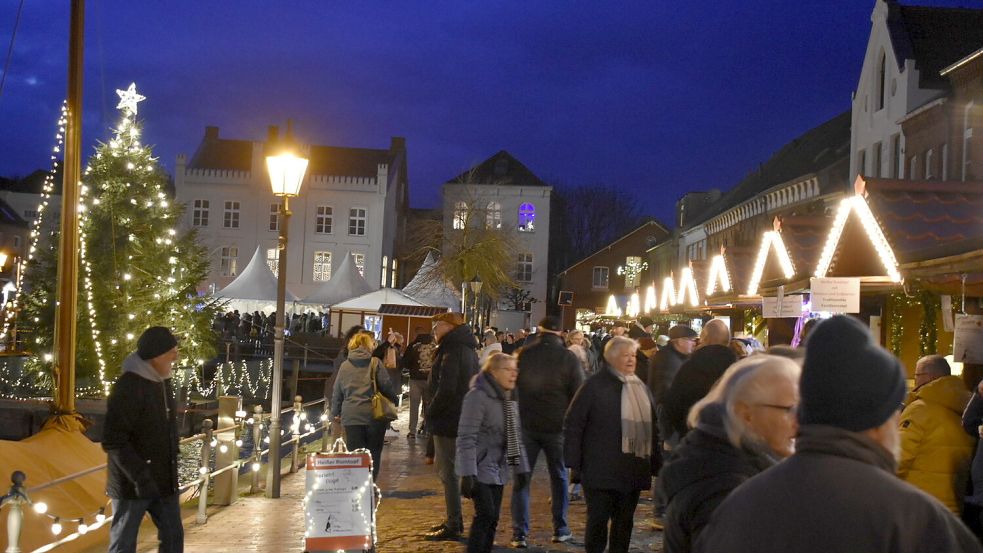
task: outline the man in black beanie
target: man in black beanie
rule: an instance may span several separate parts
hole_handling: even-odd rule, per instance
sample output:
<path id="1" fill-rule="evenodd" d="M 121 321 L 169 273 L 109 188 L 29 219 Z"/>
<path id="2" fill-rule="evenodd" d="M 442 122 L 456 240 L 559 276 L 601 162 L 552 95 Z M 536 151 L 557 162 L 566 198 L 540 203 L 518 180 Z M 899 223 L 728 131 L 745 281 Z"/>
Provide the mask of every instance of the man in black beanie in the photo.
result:
<path id="1" fill-rule="evenodd" d="M 107 454 L 107 494 L 112 500 L 113 519 L 110 534 L 109 553 L 135 552 L 139 527 L 145 513 L 149 513 L 158 529 L 160 553 L 178 553 L 183 551 L 184 534 L 180 513 L 177 470 L 178 438 L 175 403 L 171 382 L 171 369 L 178 356 L 177 340 L 168 328 L 156 326 L 148 328 L 138 339 L 137 350 L 124 359 L 121 374 L 109 395 L 102 445 Z"/>
<path id="2" fill-rule="evenodd" d="M 965 526 L 937 500 L 894 476 L 901 447 L 898 428 L 899 413 L 906 389 L 905 374 L 898 360 L 875 342 L 868 329 L 856 318 L 840 315 L 818 324 L 809 338 L 800 384 L 799 431 L 795 455 L 742 484 L 721 504 L 696 542 L 696 552 L 803 553 L 841 551 L 873 553 L 982 552 L 980 544 Z M 751 407 L 766 410 L 786 408 L 782 406 L 760 404 Z"/>

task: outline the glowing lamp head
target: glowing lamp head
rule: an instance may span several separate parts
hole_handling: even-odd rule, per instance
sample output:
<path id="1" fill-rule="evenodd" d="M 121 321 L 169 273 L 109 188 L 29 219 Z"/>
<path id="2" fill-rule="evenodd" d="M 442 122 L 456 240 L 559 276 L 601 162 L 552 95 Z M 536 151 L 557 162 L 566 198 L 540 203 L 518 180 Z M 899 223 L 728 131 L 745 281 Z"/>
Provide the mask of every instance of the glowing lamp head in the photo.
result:
<path id="1" fill-rule="evenodd" d="M 274 195 L 280 197 L 293 197 L 298 195 L 309 161 L 305 158 L 299 157 L 291 153 L 286 152 L 275 156 L 268 156 L 266 160 L 272 188 Z"/>

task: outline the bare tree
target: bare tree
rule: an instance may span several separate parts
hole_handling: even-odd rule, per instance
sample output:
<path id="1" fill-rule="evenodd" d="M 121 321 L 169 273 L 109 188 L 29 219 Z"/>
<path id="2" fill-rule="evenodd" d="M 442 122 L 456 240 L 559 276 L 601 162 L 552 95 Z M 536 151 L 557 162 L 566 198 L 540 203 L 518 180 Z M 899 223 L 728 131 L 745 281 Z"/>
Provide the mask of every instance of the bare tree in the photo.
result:
<path id="1" fill-rule="evenodd" d="M 559 219 L 557 227 L 560 233 L 551 241 L 551 254 L 557 255 L 557 268 L 563 269 L 592 253 L 638 226 L 645 218 L 641 214 L 637 198 L 630 192 L 611 184 L 596 184 L 571 187 L 554 186 L 558 209 L 554 212 Z"/>

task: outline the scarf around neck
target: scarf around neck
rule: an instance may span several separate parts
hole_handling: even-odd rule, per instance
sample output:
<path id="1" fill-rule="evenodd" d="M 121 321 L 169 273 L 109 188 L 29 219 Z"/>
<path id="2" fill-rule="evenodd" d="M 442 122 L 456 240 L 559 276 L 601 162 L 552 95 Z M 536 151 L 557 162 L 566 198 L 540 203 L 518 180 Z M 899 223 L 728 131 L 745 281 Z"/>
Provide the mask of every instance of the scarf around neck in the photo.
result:
<path id="1" fill-rule="evenodd" d="M 514 391 L 504 391 L 490 375 L 483 375 L 488 383 L 497 396 L 502 400 L 505 429 L 506 447 L 506 457 L 508 466 L 520 466 L 521 454 L 520 443 L 521 439 L 519 427 L 516 423 L 517 419 L 517 408 Z"/>
<path id="2" fill-rule="evenodd" d="M 651 405 L 645 384 L 634 374 L 626 375 L 619 372 L 612 367 L 609 367 L 610 372 L 623 383 L 620 402 L 622 441 L 622 452 L 641 458 L 651 457 L 652 436 L 652 428 Z"/>

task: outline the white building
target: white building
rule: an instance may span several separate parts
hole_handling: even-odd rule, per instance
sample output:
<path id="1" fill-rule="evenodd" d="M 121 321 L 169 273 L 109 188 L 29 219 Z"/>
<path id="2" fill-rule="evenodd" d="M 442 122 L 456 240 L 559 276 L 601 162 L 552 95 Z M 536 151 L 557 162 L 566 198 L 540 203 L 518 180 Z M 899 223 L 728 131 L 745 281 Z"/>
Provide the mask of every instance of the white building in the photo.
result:
<path id="1" fill-rule="evenodd" d="M 515 281 L 538 301 L 530 305 L 528 325 L 535 325 L 546 313 L 548 286 L 548 267 L 552 189 L 509 153 L 503 150 L 443 185 L 443 225 L 445 236 L 457 231 L 465 224 L 482 224 L 514 231 L 518 248 L 513 275 Z M 478 214 L 475 220 L 467 221 L 469 213 Z M 492 324 L 497 322 L 493 313 Z"/>
<path id="2" fill-rule="evenodd" d="M 913 111 L 943 96 L 948 82 L 939 74 L 940 70 L 976 50 L 983 42 L 983 9 L 941 8 L 901 5 L 894 0 L 876 0 L 871 19 L 872 25 L 859 81 L 852 102 L 852 112 L 850 174 L 890 178 L 925 178 L 924 171 L 913 160 L 913 167 L 905 167 L 905 140 L 899 121 Z M 947 153 L 935 152 L 945 159 Z"/>
<path id="3" fill-rule="evenodd" d="M 302 299 L 331 277 L 332 267 L 339 264 L 347 252 L 353 252 L 360 270 L 373 288 L 398 284 L 399 267 L 394 255 L 397 231 L 407 207 L 408 189 L 405 139 L 393 136 L 389 149 L 367 149 L 309 145 L 304 152 L 310 161 L 299 196 L 290 200 L 291 217 L 289 232 L 287 288 Z M 270 126 L 267 143 L 219 138 L 218 127 L 206 127 L 204 138 L 190 161 L 183 155 L 178 156 L 175 172 L 175 200 L 186 205 L 183 227 L 197 229 L 211 261 L 211 272 L 202 287 L 220 289 L 230 283 L 249 260 L 258 244 L 266 250 L 268 263 L 276 272 L 278 231 L 277 202 L 272 193 L 265 163 L 266 145 L 277 143 L 279 129 Z"/>

